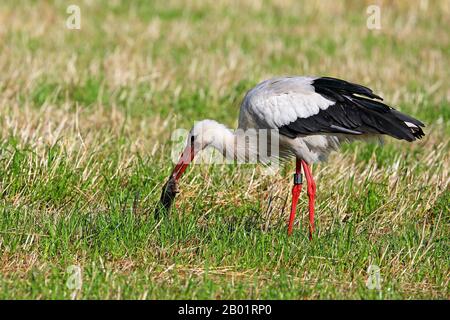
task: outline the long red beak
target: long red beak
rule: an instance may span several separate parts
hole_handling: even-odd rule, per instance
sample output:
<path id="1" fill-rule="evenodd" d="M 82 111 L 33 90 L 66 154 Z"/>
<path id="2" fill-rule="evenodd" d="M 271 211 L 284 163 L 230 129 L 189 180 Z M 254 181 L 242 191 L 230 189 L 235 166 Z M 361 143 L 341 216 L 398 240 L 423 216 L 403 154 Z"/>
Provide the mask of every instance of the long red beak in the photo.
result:
<path id="1" fill-rule="evenodd" d="M 181 156 L 177 164 L 173 170 L 171 176 L 177 181 L 178 181 L 194 158 L 196 153 L 194 149 L 194 145 L 189 143 L 188 143 Z"/>
<path id="2" fill-rule="evenodd" d="M 179 160 L 177 164 L 173 170 L 168 180 L 164 186 L 162 191 L 160 200 L 160 204 L 166 211 L 170 209 L 178 191 L 178 181 L 194 158 L 196 153 L 193 143 L 188 143 Z M 156 206 L 155 214 L 158 218 L 160 210 L 160 206 Z"/>

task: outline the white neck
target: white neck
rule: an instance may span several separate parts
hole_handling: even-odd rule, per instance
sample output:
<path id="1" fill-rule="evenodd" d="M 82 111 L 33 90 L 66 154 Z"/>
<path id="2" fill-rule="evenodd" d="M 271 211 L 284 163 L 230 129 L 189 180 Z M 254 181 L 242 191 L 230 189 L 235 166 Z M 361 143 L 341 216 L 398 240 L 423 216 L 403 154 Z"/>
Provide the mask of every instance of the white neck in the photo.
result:
<path id="1" fill-rule="evenodd" d="M 223 126 L 221 129 L 214 132 L 215 135 L 211 146 L 218 150 L 227 160 L 232 161 L 256 163 L 258 154 L 258 139 L 257 132 L 246 131 L 239 129 L 233 131 Z"/>
<path id="2" fill-rule="evenodd" d="M 250 163 L 256 163 L 258 159 L 258 146 L 261 142 L 257 130 L 248 129 L 248 130 L 239 129 L 232 131 L 222 124 L 220 124 L 213 120 L 203 120 L 195 125 L 191 133 L 200 141 L 202 148 L 209 146 L 211 146 L 220 152 L 227 160 Z M 262 160 L 261 155 L 259 155 L 259 160 Z"/>

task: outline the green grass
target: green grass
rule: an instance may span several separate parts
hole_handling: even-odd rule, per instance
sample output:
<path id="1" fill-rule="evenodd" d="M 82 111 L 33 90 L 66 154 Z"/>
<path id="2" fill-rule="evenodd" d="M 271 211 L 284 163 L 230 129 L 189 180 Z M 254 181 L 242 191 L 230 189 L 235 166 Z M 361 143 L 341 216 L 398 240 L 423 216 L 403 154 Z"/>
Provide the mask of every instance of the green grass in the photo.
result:
<path id="1" fill-rule="evenodd" d="M 264 1 L 261 7 L 256 0 L 233 5 L 214 1 L 184 4 L 176 1 L 82 2 L 82 30 L 73 32 L 64 28 L 66 3 L 58 1 L 32 2 L 5 1 L 0 6 L 0 17 L 7 29 L 0 34 L 0 63 L 3 75 L 0 80 L 0 299 L 349 299 L 449 299 L 450 260 L 449 123 L 448 71 L 450 44 L 444 25 L 448 6 L 439 1 L 425 10 L 418 5 L 382 3 L 382 31 L 369 31 L 365 25 L 367 3 L 357 2 L 310 4 L 306 2 Z M 153 213 L 163 184 L 172 168 L 170 135 L 177 128 L 189 129 L 196 120 L 211 117 L 233 128 L 237 123 L 239 104 L 247 90 L 264 78 L 282 74 L 313 74 L 335 76 L 368 85 L 384 97 L 386 102 L 426 122 L 426 138 L 411 144 L 388 138 L 383 144 L 361 142 L 345 145 L 326 162 L 312 167 L 317 184 L 316 221 L 317 233 L 312 241 L 307 238 L 307 191 L 302 192 L 293 236 L 286 235 L 293 165 L 287 162 L 275 176 L 266 176 L 259 167 L 230 165 L 191 166 L 180 184 L 181 192 L 172 211 L 158 219 Z M 380 266 L 381 290 L 366 287 L 370 265 Z M 67 269 L 72 265 L 82 268 L 82 289 L 71 289 L 72 273 Z"/>
<path id="2" fill-rule="evenodd" d="M 32 268 L 23 276 L 15 275 L 2 280 L 2 299 L 17 294 L 30 298 L 68 298 L 72 292 L 64 286 L 67 279 L 66 266 L 73 264 L 83 264 L 83 297 L 88 298 L 139 298 L 146 292 L 148 298 L 305 298 L 309 297 L 328 298 L 406 298 L 413 294 L 418 298 L 426 298 L 426 293 L 415 292 L 417 284 L 430 285 L 426 282 L 432 279 L 437 284 L 446 282 L 447 274 L 438 265 L 448 263 L 448 244 L 445 240 L 446 235 L 438 230 L 438 226 L 421 235 L 421 223 L 410 223 L 395 232 L 382 235 L 375 244 L 367 241 L 373 222 L 346 221 L 323 231 L 319 238 L 310 243 L 302 233 L 297 231 L 293 238 L 286 238 L 284 225 L 263 232 L 250 216 L 236 215 L 233 220 L 224 212 L 218 212 L 208 219 L 207 226 L 199 226 L 198 221 L 201 212 L 190 212 L 189 216 L 166 219 L 160 224 L 149 216 L 136 215 L 131 208 L 122 209 L 119 204 L 113 204 L 104 212 L 72 211 L 59 218 L 30 219 L 26 209 L 3 209 L 2 230 L 11 230 L 2 235 L 8 252 L 23 251 L 30 234 L 34 235 L 39 256 L 48 263 L 40 268 Z M 367 290 L 362 276 L 369 263 L 379 265 L 383 271 L 383 288 L 379 293 Z M 415 264 L 414 272 L 406 277 L 411 284 L 389 275 L 392 259 L 406 269 Z M 433 243 L 422 243 L 423 237 L 428 240 L 432 234 L 434 238 Z M 438 292 L 445 289 L 435 285 L 429 289 Z M 167 265 L 157 265 L 156 261 L 168 261 Z M 304 279 L 305 272 L 313 280 Z M 360 231 L 355 230 L 356 222 Z"/>

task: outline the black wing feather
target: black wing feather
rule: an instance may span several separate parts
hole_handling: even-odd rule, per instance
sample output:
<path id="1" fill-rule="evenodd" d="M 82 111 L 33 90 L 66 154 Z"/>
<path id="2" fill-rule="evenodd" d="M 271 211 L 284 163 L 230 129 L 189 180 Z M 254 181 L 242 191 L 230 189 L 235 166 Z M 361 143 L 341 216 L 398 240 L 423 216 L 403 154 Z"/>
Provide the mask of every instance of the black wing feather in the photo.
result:
<path id="1" fill-rule="evenodd" d="M 322 77 L 315 80 L 313 84 L 316 90 L 316 92 L 321 93 L 317 90 L 329 90 L 338 93 L 345 93 L 359 94 L 371 98 L 375 99 L 384 100 L 379 96 L 374 94 L 372 90 L 364 86 L 348 82 L 340 79 L 329 77 Z"/>
<path id="2" fill-rule="evenodd" d="M 396 138 L 409 141 L 413 141 L 424 136 L 424 131 L 420 128 L 425 125 L 420 121 L 396 110 L 374 99 L 383 100 L 380 96 L 374 94 L 372 90 L 366 87 L 335 78 L 323 77 L 313 81 L 312 85 L 316 92 L 335 102 L 334 104 L 314 115 L 307 118 L 299 118 L 295 121 L 279 128 L 280 133 L 293 138 L 299 135 L 307 135 L 321 133 L 337 133 L 354 135 L 367 134 L 386 134 Z M 414 127 L 408 126 L 405 121 L 414 125 Z"/>

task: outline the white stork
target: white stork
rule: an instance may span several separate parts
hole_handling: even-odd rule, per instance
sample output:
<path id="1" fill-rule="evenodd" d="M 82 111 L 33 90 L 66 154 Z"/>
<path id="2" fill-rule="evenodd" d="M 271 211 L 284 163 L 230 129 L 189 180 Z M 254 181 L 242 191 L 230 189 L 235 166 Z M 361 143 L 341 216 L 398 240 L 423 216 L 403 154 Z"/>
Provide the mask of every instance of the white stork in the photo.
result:
<path id="1" fill-rule="evenodd" d="M 278 133 L 280 158 L 285 159 L 296 157 L 296 169 L 292 191 L 292 201 L 287 233 L 291 234 L 296 211 L 296 207 L 302 186 L 302 167 L 306 177 L 309 200 L 309 234 L 311 239 L 314 229 L 314 203 L 316 187 L 311 171 L 310 165 L 323 160 L 343 142 L 355 139 L 384 135 L 411 142 L 424 136 L 423 123 L 390 107 L 377 100 L 383 100 L 366 87 L 331 77 L 312 77 L 290 76 L 270 79 L 262 82 L 247 92 L 241 104 L 238 129 L 274 129 Z M 240 150 L 232 147 L 236 144 L 237 134 L 215 120 L 204 120 L 196 123 L 190 132 L 184 152 L 163 189 L 160 202 L 165 209 L 169 209 L 178 191 L 177 183 L 189 164 L 198 152 L 208 146 L 212 146 L 222 152 L 226 149 L 234 150 L 233 157 L 239 157 Z"/>

